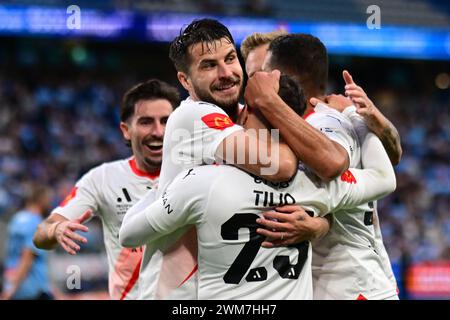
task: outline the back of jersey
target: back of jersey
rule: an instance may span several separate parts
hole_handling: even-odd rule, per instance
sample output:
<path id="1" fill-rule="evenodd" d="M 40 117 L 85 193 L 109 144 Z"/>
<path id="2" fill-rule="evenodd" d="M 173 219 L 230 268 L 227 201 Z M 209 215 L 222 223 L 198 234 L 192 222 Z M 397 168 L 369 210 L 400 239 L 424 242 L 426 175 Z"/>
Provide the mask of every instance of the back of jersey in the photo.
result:
<path id="1" fill-rule="evenodd" d="M 293 181 L 275 184 L 265 182 L 231 166 L 204 166 L 196 169 L 197 180 L 199 174 L 204 178 L 209 177 L 215 181 L 209 185 L 210 191 L 202 219 L 197 224 L 199 247 L 199 280 L 198 295 L 200 299 L 312 299 L 311 250 L 309 241 L 288 247 L 269 249 L 260 247 L 265 238 L 255 232 L 259 226 L 256 221 L 263 211 L 271 210 L 278 206 L 300 203 L 315 216 L 320 212 L 327 212 L 327 192 L 325 188 L 318 188 L 307 178 L 303 172 L 299 172 Z"/>

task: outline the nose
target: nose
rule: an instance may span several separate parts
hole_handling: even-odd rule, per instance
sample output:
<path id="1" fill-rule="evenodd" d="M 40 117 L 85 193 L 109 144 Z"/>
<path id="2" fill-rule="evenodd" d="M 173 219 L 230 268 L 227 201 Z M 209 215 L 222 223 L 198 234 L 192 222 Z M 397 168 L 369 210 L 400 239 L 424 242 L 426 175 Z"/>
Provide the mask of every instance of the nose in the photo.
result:
<path id="1" fill-rule="evenodd" d="M 152 135 L 156 137 L 161 138 L 164 136 L 165 124 L 161 123 L 161 121 L 155 121 L 155 122 L 152 129 Z"/>
<path id="2" fill-rule="evenodd" d="M 218 65 L 218 74 L 219 78 L 229 78 L 233 76 L 232 67 L 229 65 L 223 62 Z"/>

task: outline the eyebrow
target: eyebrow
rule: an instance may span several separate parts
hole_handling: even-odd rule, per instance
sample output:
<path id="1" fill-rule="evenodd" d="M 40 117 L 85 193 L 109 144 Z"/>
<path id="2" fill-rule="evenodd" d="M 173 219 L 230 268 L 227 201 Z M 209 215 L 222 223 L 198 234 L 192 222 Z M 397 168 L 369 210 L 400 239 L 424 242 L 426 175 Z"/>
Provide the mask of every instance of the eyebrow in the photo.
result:
<path id="1" fill-rule="evenodd" d="M 199 65 L 206 63 L 214 62 L 218 59 L 204 59 L 199 62 Z M 225 58 L 229 57 L 232 54 L 237 54 L 237 52 L 235 48 L 231 48 L 229 52 L 225 55 Z"/>

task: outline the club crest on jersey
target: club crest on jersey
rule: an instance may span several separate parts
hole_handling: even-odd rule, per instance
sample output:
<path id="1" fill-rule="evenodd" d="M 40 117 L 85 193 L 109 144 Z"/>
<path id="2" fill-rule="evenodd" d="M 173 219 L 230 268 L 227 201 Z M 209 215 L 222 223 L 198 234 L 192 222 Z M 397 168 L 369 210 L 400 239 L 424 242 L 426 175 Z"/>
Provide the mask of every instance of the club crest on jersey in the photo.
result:
<path id="1" fill-rule="evenodd" d="M 77 189 L 78 189 L 77 187 L 73 187 L 71 191 L 61 203 L 60 202 L 60 207 L 62 207 L 66 206 L 69 201 L 73 199 L 76 195 Z"/>
<path id="2" fill-rule="evenodd" d="M 352 183 L 356 184 L 357 183 L 356 179 L 353 175 L 348 169 L 347 171 L 342 174 L 341 176 L 341 180 L 348 183 Z"/>
<path id="3" fill-rule="evenodd" d="M 234 125 L 233 121 L 226 115 L 219 113 L 211 113 L 201 118 L 204 123 L 210 128 L 219 130 L 223 130 Z"/>

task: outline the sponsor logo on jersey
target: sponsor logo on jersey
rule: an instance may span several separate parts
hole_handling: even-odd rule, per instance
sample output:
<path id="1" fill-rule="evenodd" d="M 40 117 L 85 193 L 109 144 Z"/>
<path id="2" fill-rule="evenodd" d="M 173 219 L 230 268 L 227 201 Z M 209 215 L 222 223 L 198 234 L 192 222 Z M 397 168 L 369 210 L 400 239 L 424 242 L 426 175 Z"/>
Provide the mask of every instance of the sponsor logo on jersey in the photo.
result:
<path id="1" fill-rule="evenodd" d="M 219 113 L 211 113 L 201 118 L 204 123 L 210 128 L 219 130 L 223 130 L 234 125 L 233 121 L 226 115 Z"/>
<path id="2" fill-rule="evenodd" d="M 352 173 L 348 170 L 341 175 L 341 180 L 348 183 L 352 183 L 356 184 L 357 182 L 355 178 Z"/>
<path id="3" fill-rule="evenodd" d="M 76 195 L 77 189 L 78 189 L 77 187 L 73 187 L 71 191 L 61 203 L 60 202 L 60 207 L 62 207 L 66 206 L 69 201 L 73 199 Z"/>

